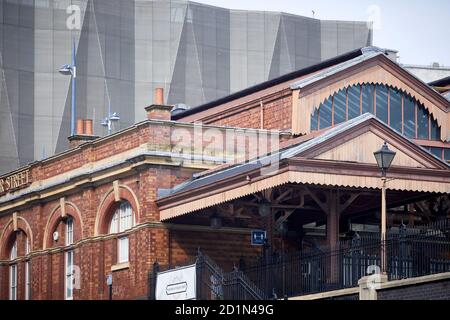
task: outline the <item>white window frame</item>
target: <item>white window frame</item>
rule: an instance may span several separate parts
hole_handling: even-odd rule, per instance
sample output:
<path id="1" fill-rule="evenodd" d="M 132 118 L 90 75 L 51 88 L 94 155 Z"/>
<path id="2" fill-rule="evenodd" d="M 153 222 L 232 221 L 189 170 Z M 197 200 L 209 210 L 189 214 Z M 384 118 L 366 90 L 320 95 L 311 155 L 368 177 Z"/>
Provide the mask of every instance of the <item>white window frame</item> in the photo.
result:
<path id="1" fill-rule="evenodd" d="M 65 224 L 66 229 L 65 236 L 65 242 L 66 246 L 73 244 L 73 231 L 74 233 L 73 226 L 73 219 L 72 217 L 68 217 Z"/>
<path id="2" fill-rule="evenodd" d="M 65 284 L 64 288 L 65 292 L 65 299 L 68 300 L 73 300 L 74 278 L 74 273 L 73 262 L 74 254 L 73 250 L 72 250 L 65 252 Z"/>
<path id="3" fill-rule="evenodd" d="M 10 265 L 9 284 L 9 299 L 12 300 L 17 300 L 17 271 L 18 271 L 16 262 L 15 264 Z M 12 261 L 16 259 L 17 257 L 17 240 L 15 240 L 10 253 L 10 260 Z"/>
<path id="4" fill-rule="evenodd" d="M 9 296 L 10 300 L 17 300 L 17 264 L 14 264 L 10 266 L 10 292 Z"/>
<path id="5" fill-rule="evenodd" d="M 132 207 L 130 203 L 123 201 L 119 206 L 112 217 L 110 226 L 109 231 L 110 234 L 116 233 L 120 233 L 130 229 L 134 226 L 135 222 L 134 213 Z M 117 264 L 125 263 L 129 262 L 129 240 L 127 236 L 117 238 Z"/>
<path id="6" fill-rule="evenodd" d="M 30 261 L 27 259 L 25 262 L 25 300 L 30 300 L 31 296 L 31 274 Z M 27 238 L 26 245 L 26 254 L 27 256 L 30 252 L 30 244 L 28 239 Z"/>
<path id="7" fill-rule="evenodd" d="M 65 284 L 64 288 L 65 294 L 65 300 L 73 300 L 74 280 L 74 250 L 69 250 L 65 252 Z M 74 230 L 73 225 L 73 217 L 68 217 L 65 223 L 65 242 L 66 246 L 73 245 L 73 234 Z"/>
<path id="8" fill-rule="evenodd" d="M 126 237 L 122 237 L 118 238 L 118 257 L 117 261 L 119 264 L 122 263 L 127 263 L 129 260 L 129 238 L 125 236 Z"/>

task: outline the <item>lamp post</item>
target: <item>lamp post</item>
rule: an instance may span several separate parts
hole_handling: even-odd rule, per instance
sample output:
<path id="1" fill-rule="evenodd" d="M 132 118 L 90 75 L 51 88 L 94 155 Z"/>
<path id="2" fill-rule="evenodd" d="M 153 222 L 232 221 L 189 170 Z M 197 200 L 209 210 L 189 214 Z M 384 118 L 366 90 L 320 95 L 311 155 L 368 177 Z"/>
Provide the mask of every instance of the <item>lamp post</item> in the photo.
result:
<path id="1" fill-rule="evenodd" d="M 76 64 L 75 40 L 73 40 L 72 55 L 72 63 L 71 65 L 67 64 L 63 65 L 59 70 L 59 74 L 60 73 L 64 75 L 71 75 L 72 77 L 72 91 L 71 96 L 72 94 L 71 109 L 71 136 L 74 136 L 76 134 L 75 129 L 76 106 L 76 79 L 77 75 Z"/>
<path id="2" fill-rule="evenodd" d="M 388 169 L 389 169 L 396 154 L 397 153 L 389 149 L 385 141 L 384 144 L 379 151 L 373 152 L 378 165 L 382 172 L 382 191 L 381 214 L 381 270 L 382 274 L 386 274 L 387 270 L 387 263 L 386 240 L 387 219 L 386 214 L 386 184 L 387 180 L 386 175 Z"/>
<path id="3" fill-rule="evenodd" d="M 112 126 L 113 122 L 119 121 L 120 119 L 119 115 L 115 112 L 111 114 L 110 107 L 109 108 L 108 115 L 101 123 L 102 126 L 107 127 L 108 133 L 108 135 L 111 134 L 112 130 Z"/>

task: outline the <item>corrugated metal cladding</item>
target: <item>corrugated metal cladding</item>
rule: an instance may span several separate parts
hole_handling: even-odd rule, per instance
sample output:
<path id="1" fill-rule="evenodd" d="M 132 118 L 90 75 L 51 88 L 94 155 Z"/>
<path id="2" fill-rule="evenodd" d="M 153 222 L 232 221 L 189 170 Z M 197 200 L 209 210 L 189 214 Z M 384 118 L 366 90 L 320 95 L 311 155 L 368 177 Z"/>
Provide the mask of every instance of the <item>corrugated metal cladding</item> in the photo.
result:
<path id="1" fill-rule="evenodd" d="M 59 67 L 71 60 L 72 36 L 75 40 L 78 69 L 77 94 L 77 118 L 93 118 L 95 134 L 102 135 L 106 133 L 100 122 L 107 114 L 108 106 L 120 115 L 121 120 L 116 129 L 123 128 L 145 118 L 144 107 L 153 101 L 154 87 L 164 87 L 166 101 L 171 104 L 182 103 L 194 106 L 210 101 L 255 84 L 316 63 L 341 53 L 372 44 L 372 33 L 364 22 L 346 22 L 324 21 L 276 12 L 259 12 L 232 10 L 183 1 L 169 0 L 3 0 L 0 4 L 0 173 L 12 170 L 19 166 L 66 149 L 69 132 L 71 93 L 70 77 L 58 74 Z M 77 30 L 77 18 L 80 24 Z"/>

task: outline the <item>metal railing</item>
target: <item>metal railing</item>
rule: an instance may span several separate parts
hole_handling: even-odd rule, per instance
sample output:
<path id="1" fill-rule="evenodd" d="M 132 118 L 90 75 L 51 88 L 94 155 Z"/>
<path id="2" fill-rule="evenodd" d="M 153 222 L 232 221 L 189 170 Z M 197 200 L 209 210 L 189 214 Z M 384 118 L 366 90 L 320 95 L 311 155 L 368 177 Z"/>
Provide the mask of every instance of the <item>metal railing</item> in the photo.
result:
<path id="1" fill-rule="evenodd" d="M 230 272 L 225 272 L 210 258 L 199 250 L 195 260 L 196 268 L 196 299 L 201 300 L 265 300 L 267 298 L 263 291 L 250 281 L 244 274 L 244 273 L 236 268 Z M 169 266 L 162 268 L 155 262 L 152 272 L 149 273 L 149 299 L 155 299 L 156 278 L 158 272 L 173 269 Z M 186 263 L 188 266 L 190 263 Z"/>
<path id="2" fill-rule="evenodd" d="M 199 250 L 195 262 L 197 270 L 197 299 L 204 300 L 254 300 L 277 299 L 354 287 L 358 285 L 359 279 L 374 272 L 379 271 L 381 247 L 380 235 L 376 233 L 356 233 L 351 239 L 339 242 L 334 248 L 320 247 L 311 250 L 282 254 L 267 254 L 251 261 L 259 261 L 248 266 L 239 270 L 237 267 L 232 272 L 225 272 L 212 260 Z M 396 280 L 450 271 L 450 218 L 429 225 L 410 228 L 404 226 L 388 230 L 386 243 L 388 280 Z M 164 268 L 154 263 L 153 271 L 149 275 L 149 298 L 153 300 L 157 272 L 173 268 L 169 266 Z M 185 265 L 192 264 L 193 260 Z"/>
<path id="3" fill-rule="evenodd" d="M 313 250 L 297 252 L 280 255 L 271 255 L 248 267 L 244 271 L 246 275 L 254 284 L 262 289 L 267 296 L 289 297 L 354 287 L 358 285 L 358 280 L 365 276 L 374 272 L 379 272 L 381 245 L 379 234 L 356 234 L 350 241 L 342 241 L 333 248 L 317 248 Z M 403 227 L 390 230 L 387 236 L 386 244 L 387 252 L 387 272 L 389 280 L 396 280 L 450 271 L 450 220 L 445 220 L 425 226 L 410 228 Z"/>

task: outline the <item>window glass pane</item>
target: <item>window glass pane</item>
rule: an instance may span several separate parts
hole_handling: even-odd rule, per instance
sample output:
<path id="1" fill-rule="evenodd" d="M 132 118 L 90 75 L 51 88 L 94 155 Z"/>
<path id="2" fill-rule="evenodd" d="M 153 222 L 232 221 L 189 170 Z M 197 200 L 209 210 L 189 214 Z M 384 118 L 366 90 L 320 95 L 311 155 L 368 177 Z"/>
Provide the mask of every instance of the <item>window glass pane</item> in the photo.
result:
<path id="1" fill-rule="evenodd" d="M 437 121 L 432 118 L 431 121 L 431 140 L 437 141 L 441 139 L 440 138 L 441 133 L 440 128 L 437 123 Z"/>
<path id="2" fill-rule="evenodd" d="M 28 261 L 26 261 L 25 266 L 25 299 L 28 300 L 30 299 L 31 287 L 31 275 L 30 262 Z"/>
<path id="3" fill-rule="evenodd" d="M 14 241 L 13 245 L 11 249 L 10 256 L 10 260 L 13 260 L 17 258 L 17 241 Z"/>
<path id="4" fill-rule="evenodd" d="M 316 108 L 311 116 L 311 131 L 313 131 L 318 130 L 318 108 Z"/>
<path id="5" fill-rule="evenodd" d="M 425 108 L 421 105 L 418 105 L 418 118 L 417 116 L 418 122 L 418 139 L 423 139 L 428 140 L 429 138 L 429 128 L 428 117 L 428 113 Z"/>
<path id="6" fill-rule="evenodd" d="M 10 299 L 12 300 L 16 300 L 17 298 L 17 265 L 12 265 L 10 268 Z"/>
<path id="7" fill-rule="evenodd" d="M 332 101 L 331 97 L 325 101 L 320 107 L 319 113 L 320 121 L 320 129 L 322 129 L 330 127 L 332 122 Z"/>
<path id="8" fill-rule="evenodd" d="M 113 216 L 110 227 L 110 233 L 117 233 L 118 231 L 119 212 L 118 210 L 117 210 Z"/>
<path id="9" fill-rule="evenodd" d="M 431 146 L 430 151 L 431 153 L 437 157 L 441 159 L 442 159 L 442 148 L 432 147 Z"/>
<path id="10" fill-rule="evenodd" d="M 345 90 L 341 90 L 336 94 L 334 96 L 334 124 L 336 125 L 338 124 L 346 121 L 346 92 Z"/>
<path id="11" fill-rule="evenodd" d="M 360 115 L 360 87 L 358 86 L 353 86 L 349 88 L 348 89 L 348 119 L 350 120 Z"/>
<path id="12" fill-rule="evenodd" d="M 450 161 L 450 148 L 446 148 L 445 150 L 444 148 L 444 158 L 446 161 Z"/>
<path id="13" fill-rule="evenodd" d="M 415 138 L 415 105 L 413 99 L 410 97 L 405 96 L 404 101 L 404 135 L 409 138 Z"/>
<path id="14" fill-rule="evenodd" d="M 131 228 L 132 226 L 132 209 L 131 205 L 127 202 L 125 202 L 121 204 L 120 209 L 120 215 L 119 232 L 122 232 Z"/>
<path id="15" fill-rule="evenodd" d="M 402 97 L 399 91 L 398 91 L 394 89 L 390 89 L 390 127 L 396 130 L 400 133 L 402 133 Z"/>
<path id="16" fill-rule="evenodd" d="M 118 238 L 118 263 L 128 262 L 129 244 L 128 237 Z"/>
<path id="17" fill-rule="evenodd" d="M 70 251 L 66 252 L 66 299 L 71 299 L 73 296 L 73 251 Z"/>
<path id="18" fill-rule="evenodd" d="M 387 124 L 388 122 L 388 88 L 385 86 L 377 86 L 376 93 L 376 116 L 382 121 Z"/>
<path id="19" fill-rule="evenodd" d="M 73 219 L 70 217 L 69 217 L 66 222 L 66 245 L 69 245 L 73 244 Z"/>
<path id="20" fill-rule="evenodd" d="M 374 105 L 374 86 L 372 85 L 363 85 L 362 92 L 362 113 L 372 113 L 373 115 Z"/>

